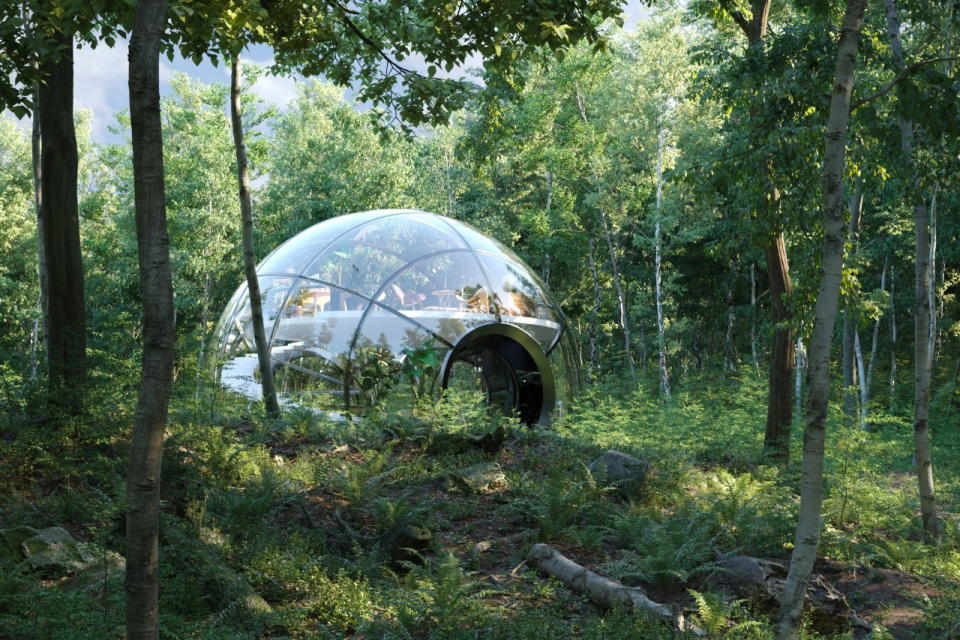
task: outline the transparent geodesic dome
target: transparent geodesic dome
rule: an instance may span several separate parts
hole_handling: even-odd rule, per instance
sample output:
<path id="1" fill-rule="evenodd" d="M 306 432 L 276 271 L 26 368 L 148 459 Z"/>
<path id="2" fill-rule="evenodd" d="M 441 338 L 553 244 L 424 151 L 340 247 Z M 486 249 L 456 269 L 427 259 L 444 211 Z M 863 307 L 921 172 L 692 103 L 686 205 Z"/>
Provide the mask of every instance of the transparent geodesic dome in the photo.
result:
<path id="1" fill-rule="evenodd" d="M 376 210 L 341 216 L 310 227 L 275 249 L 257 268 L 276 389 L 282 402 L 323 409 L 352 410 L 377 403 L 397 377 L 417 387 L 418 393 L 436 393 L 451 385 L 481 390 L 492 405 L 529 423 L 545 422 L 567 401 L 579 382 L 577 360 L 565 319 L 536 274 L 509 249 L 464 223 L 438 215 L 412 210 Z M 256 400 L 262 395 L 247 285 L 239 287 L 224 311 L 216 331 L 216 370 L 223 387 Z"/>

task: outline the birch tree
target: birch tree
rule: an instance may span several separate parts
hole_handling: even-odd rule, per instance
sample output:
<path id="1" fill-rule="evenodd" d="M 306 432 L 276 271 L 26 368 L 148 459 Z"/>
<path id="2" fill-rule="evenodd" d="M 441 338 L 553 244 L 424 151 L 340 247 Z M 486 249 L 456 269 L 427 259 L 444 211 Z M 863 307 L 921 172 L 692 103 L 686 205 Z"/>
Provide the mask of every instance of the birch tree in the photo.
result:
<path id="1" fill-rule="evenodd" d="M 792 640 L 797 637 L 808 583 L 816 557 L 821 529 L 821 512 L 823 497 L 823 472 L 827 410 L 829 395 L 832 338 L 839 299 L 843 261 L 844 233 L 843 185 L 850 106 L 861 29 L 867 0 L 848 0 L 842 21 L 837 49 L 835 78 L 832 86 L 823 159 L 823 248 L 822 273 L 814 314 L 814 326 L 808 354 L 808 398 L 806 411 L 801 483 L 801 504 L 788 576 L 783 592 L 776 636 L 777 640 Z"/>
<path id="2" fill-rule="evenodd" d="M 939 540 L 939 521 L 937 512 L 929 438 L 929 410 L 932 358 L 930 340 L 933 319 L 930 296 L 931 282 L 931 247 L 930 218 L 920 187 L 920 178 L 914 152 L 914 123 L 902 114 L 899 119 L 901 148 L 905 161 L 912 174 L 912 183 L 915 191 L 913 213 L 915 240 L 914 377 L 915 381 L 914 416 L 914 452 L 921 507 L 921 517 L 924 530 L 931 539 Z M 888 36 L 895 65 L 901 73 L 906 67 L 900 35 L 900 24 L 895 0 L 884 0 Z"/>

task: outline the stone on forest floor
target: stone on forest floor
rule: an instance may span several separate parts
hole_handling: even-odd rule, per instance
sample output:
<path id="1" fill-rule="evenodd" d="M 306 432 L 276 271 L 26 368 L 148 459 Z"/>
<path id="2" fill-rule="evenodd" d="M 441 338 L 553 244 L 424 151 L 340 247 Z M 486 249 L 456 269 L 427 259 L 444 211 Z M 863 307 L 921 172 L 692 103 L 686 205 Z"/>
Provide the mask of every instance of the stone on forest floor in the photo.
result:
<path id="1" fill-rule="evenodd" d="M 490 463 L 480 463 L 458 470 L 449 472 L 450 485 L 468 494 L 477 493 L 484 493 L 507 487 L 507 479 L 499 463 L 492 462 Z"/>
<path id="2" fill-rule="evenodd" d="M 595 477 L 609 487 L 613 487 L 623 494 L 628 495 L 636 493 L 642 486 L 649 468 L 649 463 L 615 450 L 608 450 L 589 464 L 588 469 Z"/>
<path id="3" fill-rule="evenodd" d="M 23 541 L 21 546 L 28 565 L 35 569 L 55 569 L 70 571 L 76 571 L 81 570 L 98 559 L 96 555 L 90 552 L 83 543 L 79 542 L 67 531 L 60 527 L 50 527 L 42 530 L 36 535 Z"/>
<path id="4" fill-rule="evenodd" d="M 706 582 L 710 588 L 733 598 L 749 600 L 757 609 L 773 614 L 778 610 L 787 575 L 787 567 L 774 561 L 748 556 L 729 556 L 717 562 L 719 571 Z M 812 628 L 819 633 L 834 634 L 843 631 L 852 623 L 856 623 L 856 619 L 845 596 L 840 592 L 822 575 L 814 574 L 809 581 L 805 606 L 809 611 Z"/>

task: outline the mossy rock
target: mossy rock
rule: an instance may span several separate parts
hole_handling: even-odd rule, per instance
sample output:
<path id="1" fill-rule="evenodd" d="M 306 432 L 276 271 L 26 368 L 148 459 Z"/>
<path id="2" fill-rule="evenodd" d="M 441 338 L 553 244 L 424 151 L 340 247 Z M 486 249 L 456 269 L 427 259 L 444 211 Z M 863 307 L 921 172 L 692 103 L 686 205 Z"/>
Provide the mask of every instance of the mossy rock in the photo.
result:
<path id="1" fill-rule="evenodd" d="M 636 494 L 644 484 L 650 465 L 645 461 L 614 450 L 608 450 L 589 464 L 588 469 L 597 479 L 607 486 L 616 489 L 621 495 L 628 496 Z"/>
<path id="2" fill-rule="evenodd" d="M 38 535 L 40 530 L 27 526 L 19 526 L 11 528 L 0 529 L 0 558 L 15 560 L 21 560 L 25 557 L 22 545 L 25 541 Z"/>
<path id="3" fill-rule="evenodd" d="M 481 494 L 508 487 L 507 479 L 500 465 L 494 462 L 488 463 L 478 463 L 462 469 L 449 472 L 449 484 L 451 488 L 455 488 L 468 494 Z"/>
<path id="4" fill-rule="evenodd" d="M 20 545 L 29 566 L 35 569 L 59 571 L 80 571 L 96 561 L 97 557 L 87 546 L 77 540 L 67 531 L 60 527 L 50 527 L 42 530 L 34 536 L 23 541 Z"/>

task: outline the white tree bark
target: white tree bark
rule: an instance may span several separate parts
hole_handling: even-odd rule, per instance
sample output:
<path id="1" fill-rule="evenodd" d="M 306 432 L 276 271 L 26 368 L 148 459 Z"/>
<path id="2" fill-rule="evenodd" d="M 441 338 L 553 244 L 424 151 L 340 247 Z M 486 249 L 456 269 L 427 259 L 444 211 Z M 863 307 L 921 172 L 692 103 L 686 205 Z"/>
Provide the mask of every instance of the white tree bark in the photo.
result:
<path id="1" fill-rule="evenodd" d="M 931 352 L 929 346 L 931 327 L 931 302 L 930 298 L 931 276 L 930 262 L 931 246 L 929 222 L 926 204 L 921 197 L 914 206 L 914 222 L 916 254 L 915 267 L 915 326 L 914 335 L 915 345 L 914 456 L 916 463 L 923 529 L 932 540 L 939 540 L 939 521 L 937 512 L 929 438 L 929 408 L 931 373 Z M 900 25 L 895 0 L 885 0 L 886 19 L 891 51 L 896 66 L 900 71 L 906 67 L 899 32 Z M 914 186 L 919 192 L 920 182 L 913 146 L 914 136 L 913 123 L 901 116 L 900 121 L 902 152 L 912 172 Z"/>
<path id="2" fill-rule="evenodd" d="M 871 385 L 873 378 L 873 368 L 877 361 L 877 346 L 880 341 L 880 317 L 873 321 L 873 336 L 870 343 L 870 361 L 867 365 L 867 371 L 860 388 L 860 407 L 860 418 L 863 422 L 862 425 L 864 429 L 870 429 L 871 425 L 867 420 L 868 411 L 868 407 L 870 403 Z M 883 269 L 880 273 L 880 291 L 887 291 L 887 270 L 889 266 L 889 258 L 884 256 L 883 263 Z"/>
<path id="3" fill-rule="evenodd" d="M 656 203 L 654 245 L 655 253 L 655 297 L 658 337 L 660 392 L 664 397 L 669 397 L 671 392 L 666 361 L 665 330 L 662 297 L 662 255 L 661 218 L 663 175 L 663 155 L 667 133 L 666 129 L 660 129 L 658 136 L 658 149 L 656 169 Z"/>
<path id="4" fill-rule="evenodd" d="M 704 633 L 695 627 L 688 625 L 667 606 L 649 599 L 641 588 L 628 587 L 599 575 L 570 560 L 548 544 L 538 543 L 532 547 L 526 558 L 527 564 L 556 578 L 576 591 L 585 595 L 598 606 L 607 609 L 619 608 L 645 612 L 669 622 L 680 630 L 692 631 L 696 636 Z"/>
<path id="5" fill-rule="evenodd" d="M 929 264 L 928 271 L 930 275 L 931 285 L 928 289 L 929 324 L 928 343 L 928 365 L 929 371 L 927 375 L 932 379 L 933 372 L 936 356 L 937 318 L 936 307 L 936 297 L 937 293 L 936 280 L 937 220 L 937 199 L 938 185 L 935 185 L 929 211 L 930 222 L 929 227 Z"/>
<path id="6" fill-rule="evenodd" d="M 890 366 L 888 384 L 888 410 L 893 412 L 895 404 L 896 378 L 897 363 L 896 359 L 897 333 L 895 299 L 895 269 L 892 264 L 890 267 L 890 303 L 889 307 L 890 319 Z"/>
<path id="7" fill-rule="evenodd" d="M 854 328 L 854 353 L 857 366 L 857 378 L 859 383 L 860 401 L 860 427 L 865 430 L 869 430 L 867 422 L 869 394 L 865 371 L 864 358 L 860 339 L 859 328 Z"/>
<path id="8" fill-rule="evenodd" d="M 795 392 L 796 414 L 800 416 L 802 408 L 802 398 L 801 394 L 802 388 L 802 371 L 807 367 L 807 356 L 802 337 L 797 336 L 796 346 L 795 369 Z"/>
<path id="9" fill-rule="evenodd" d="M 793 640 L 797 638 L 807 586 L 816 557 L 820 534 L 823 493 L 823 474 L 826 420 L 830 382 L 831 347 L 839 298 L 843 261 L 844 237 L 843 182 L 850 100 L 853 85 L 860 33 L 867 0 L 848 0 L 841 27 L 837 51 L 835 79 L 833 83 L 823 159 L 823 219 L 824 231 L 822 273 L 814 314 L 814 327 L 809 350 L 808 393 L 802 463 L 800 510 L 789 571 L 782 598 L 776 640 Z"/>
<path id="10" fill-rule="evenodd" d="M 624 286 L 621 279 L 615 243 L 613 238 L 611 226 L 607 218 L 606 212 L 602 207 L 598 207 L 602 226 L 609 253 L 612 274 L 618 300 L 620 324 L 623 336 L 625 359 L 627 363 L 633 385 L 637 385 L 637 376 L 635 363 L 632 353 L 629 314 L 629 308 Z M 579 113 L 583 122 L 589 125 L 589 120 L 581 91 L 578 83 L 574 81 L 575 95 Z M 601 184 L 599 175 L 594 167 L 594 177 L 595 185 L 599 189 Z"/>

